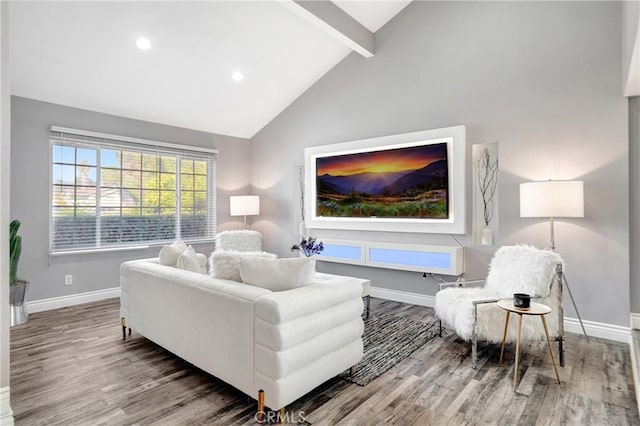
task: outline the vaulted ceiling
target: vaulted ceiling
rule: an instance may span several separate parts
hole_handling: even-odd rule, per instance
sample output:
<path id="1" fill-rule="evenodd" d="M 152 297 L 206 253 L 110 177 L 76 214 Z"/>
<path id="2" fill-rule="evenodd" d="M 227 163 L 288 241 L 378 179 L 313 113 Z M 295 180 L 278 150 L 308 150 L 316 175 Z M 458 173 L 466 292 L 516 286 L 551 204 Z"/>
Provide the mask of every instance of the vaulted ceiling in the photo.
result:
<path id="1" fill-rule="evenodd" d="M 324 74 L 354 50 L 366 56 L 373 52 L 373 34 L 411 1 L 369 1 L 301 2 L 288 1 L 119 2 L 40 2 L 14 1 L 10 5 L 12 94 L 45 101 L 148 121 L 241 137 L 250 138 L 281 112 Z M 136 41 L 141 37 L 147 38 L 151 45 L 146 51 L 136 47 Z M 244 77 L 240 82 L 232 78 L 233 72 L 241 72 Z"/>

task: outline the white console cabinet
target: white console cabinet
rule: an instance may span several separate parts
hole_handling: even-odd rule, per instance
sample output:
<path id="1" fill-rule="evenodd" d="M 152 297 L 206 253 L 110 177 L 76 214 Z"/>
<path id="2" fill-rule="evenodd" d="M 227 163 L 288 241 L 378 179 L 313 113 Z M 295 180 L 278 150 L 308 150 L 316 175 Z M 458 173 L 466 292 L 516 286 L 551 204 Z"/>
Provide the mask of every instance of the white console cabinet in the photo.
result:
<path id="1" fill-rule="evenodd" d="M 460 275 L 463 271 L 463 248 L 459 246 L 427 245 L 353 241 L 345 240 L 323 239 L 325 249 L 317 258 L 317 260 L 375 267 L 411 271 L 432 273 L 444 275 Z"/>

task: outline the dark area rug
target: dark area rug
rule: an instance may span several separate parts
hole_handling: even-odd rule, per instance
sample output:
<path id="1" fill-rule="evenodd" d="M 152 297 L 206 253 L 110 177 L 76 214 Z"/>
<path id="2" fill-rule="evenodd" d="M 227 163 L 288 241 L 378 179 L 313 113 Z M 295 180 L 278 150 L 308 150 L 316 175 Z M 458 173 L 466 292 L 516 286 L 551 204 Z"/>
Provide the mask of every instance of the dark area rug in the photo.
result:
<path id="1" fill-rule="evenodd" d="M 364 347 L 364 357 L 356 366 L 356 372 L 352 378 L 348 370 L 340 376 L 348 381 L 364 386 L 372 381 L 406 358 L 438 334 L 438 325 L 403 318 L 389 314 L 377 316 L 373 313 L 370 318 L 364 320 L 365 324 L 363 339 Z"/>

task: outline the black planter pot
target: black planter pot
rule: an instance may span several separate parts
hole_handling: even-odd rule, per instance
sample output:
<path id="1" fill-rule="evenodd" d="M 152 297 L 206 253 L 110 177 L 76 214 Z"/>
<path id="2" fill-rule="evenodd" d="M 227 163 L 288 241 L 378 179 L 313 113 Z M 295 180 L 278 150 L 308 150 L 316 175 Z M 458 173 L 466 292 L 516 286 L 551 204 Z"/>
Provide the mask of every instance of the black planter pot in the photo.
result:
<path id="1" fill-rule="evenodd" d="M 11 320 L 10 325 L 12 326 L 26 323 L 28 319 L 28 314 L 24 308 L 24 301 L 28 285 L 28 281 L 20 280 L 10 286 L 10 304 Z"/>

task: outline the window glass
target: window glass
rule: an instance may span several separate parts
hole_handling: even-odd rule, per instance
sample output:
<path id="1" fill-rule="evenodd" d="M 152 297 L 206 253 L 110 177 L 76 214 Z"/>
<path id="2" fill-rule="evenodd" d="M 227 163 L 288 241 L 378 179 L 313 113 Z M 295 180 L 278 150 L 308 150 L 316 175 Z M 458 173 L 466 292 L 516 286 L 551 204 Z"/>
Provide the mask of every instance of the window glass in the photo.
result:
<path id="1" fill-rule="evenodd" d="M 51 209 L 52 225 L 50 246 L 52 252 L 82 249 L 94 249 L 141 244 L 169 242 L 176 239 L 211 240 L 215 234 L 214 177 L 208 172 L 213 169 L 214 157 L 204 154 L 200 157 L 169 152 L 153 152 L 135 149 L 130 146 L 117 147 L 112 143 L 107 146 L 91 142 L 70 144 L 52 140 L 51 183 Z"/>

